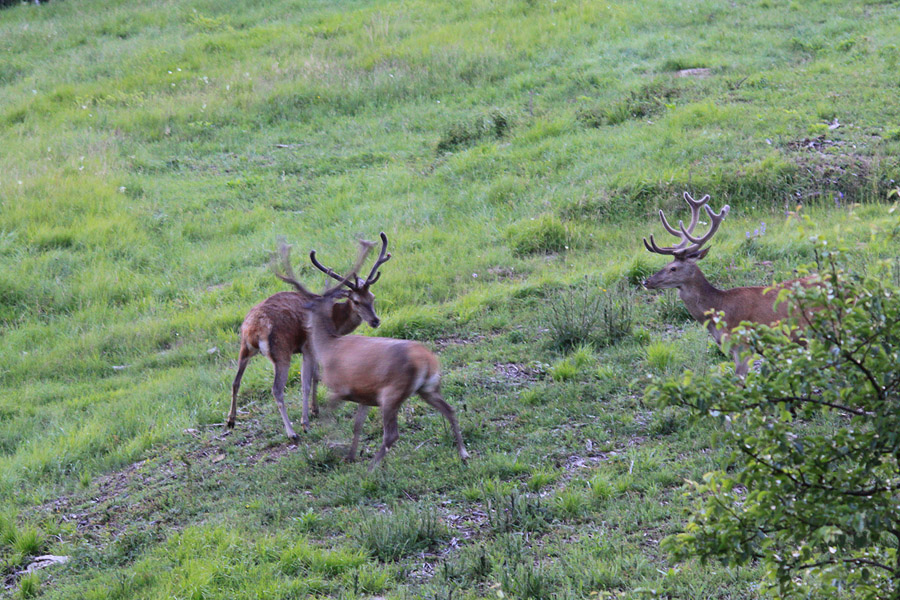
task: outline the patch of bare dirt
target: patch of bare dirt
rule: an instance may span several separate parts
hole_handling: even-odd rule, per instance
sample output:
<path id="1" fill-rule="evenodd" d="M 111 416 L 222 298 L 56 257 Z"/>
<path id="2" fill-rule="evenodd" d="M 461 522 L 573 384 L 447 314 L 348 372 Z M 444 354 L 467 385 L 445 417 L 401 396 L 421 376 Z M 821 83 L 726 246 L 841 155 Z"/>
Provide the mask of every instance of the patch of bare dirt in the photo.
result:
<path id="1" fill-rule="evenodd" d="M 512 363 L 496 363 L 494 366 L 494 373 L 502 378 L 504 382 L 514 386 L 532 383 L 542 378 L 544 371 L 536 365 Z"/>

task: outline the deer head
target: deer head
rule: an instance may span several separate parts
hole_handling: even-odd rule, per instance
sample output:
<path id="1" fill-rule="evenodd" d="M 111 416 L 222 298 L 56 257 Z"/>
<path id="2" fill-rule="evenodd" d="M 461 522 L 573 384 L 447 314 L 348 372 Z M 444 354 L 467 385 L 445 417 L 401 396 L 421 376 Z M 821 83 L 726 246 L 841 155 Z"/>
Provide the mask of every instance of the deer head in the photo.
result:
<path id="1" fill-rule="evenodd" d="M 370 250 L 374 243 L 364 241 L 360 242 L 360 254 L 352 271 L 348 276 L 342 277 L 336 274 L 332 269 L 324 267 L 317 259 L 315 250 L 310 251 L 310 260 L 315 267 L 339 282 L 338 284 L 323 293 L 323 297 L 335 300 L 339 297 L 346 297 L 348 301 L 363 319 L 373 328 L 377 328 L 380 324 L 380 320 L 376 314 L 374 306 L 375 296 L 371 293 L 370 288 L 380 277 L 379 267 L 391 258 L 391 254 L 387 252 L 387 238 L 385 233 L 381 232 L 382 247 L 379 255 L 366 279 L 359 278 L 356 273 Z"/>
<path id="2" fill-rule="evenodd" d="M 672 247 L 659 247 L 651 234 L 650 240 L 642 239 L 648 251 L 663 255 L 672 256 L 674 260 L 643 282 L 644 287 L 649 289 L 668 288 L 681 288 L 703 277 L 696 263 L 707 255 L 709 248 L 703 248 L 704 244 L 710 240 L 716 232 L 721 222 L 731 209 L 727 204 L 717 214 L 707 205 L 710 196 L 706 195 L 698 201 L 693 199 L 689 193 L 685 192 L 683 197 L 690 207 L 692 215 L 690 223 L 686 228 L 682 220 L 678 222 L 678 228 L 672 227 L 666 219 L 662 210 L 658 212 L 664 228 L 671 234 L 679 238 L 679 242 Z M 705 209 L 711 221 L 709 230 L 702 237 L 694 237 L 693 232 L 699 221 L 701 208 Z"/>

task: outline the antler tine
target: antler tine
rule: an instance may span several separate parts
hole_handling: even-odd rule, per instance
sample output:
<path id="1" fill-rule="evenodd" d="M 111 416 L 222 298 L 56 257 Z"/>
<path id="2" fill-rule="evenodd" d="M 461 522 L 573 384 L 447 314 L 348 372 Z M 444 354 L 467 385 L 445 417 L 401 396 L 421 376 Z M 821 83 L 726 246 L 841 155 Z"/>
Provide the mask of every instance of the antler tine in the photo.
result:
<path id="1" fill-rule="evenodd" d="M 681 236 L 680 232 L 675 228 L 670 225 L 667 221 L 662 210 L 659 210 L 658 213 L 660 217 L 662 223 L 665 229 L 671 234 L 677 236 Z"/>
<path id="2" fill-rule="evenodd" d="M 382 243 L 382 247 L 378 258 L 375 262 L 369 275 L 366 280 L 366 285 L 371 285 L 375 283 L 380 276 L 380 272 L 377 271 L 379 267 L 391 258 L 391 254 L 386 252 L 388 241 L 385 233 L 381 231 L 380 236 Z"/>
<path id="3" fill-rule="evenodd" d="M 681 232 L 683 236 L 693 244 L 693 245 L 685 249 L 685 253 L 699 250 L 705 243 L 711 239 L 716 232 L 720 224 L 727 215 L 730 210 L 730 205 L 723 206 L 719 213 L 715 213 L 708 205 L 704 207 L 710 218 L 711 222 L 710 229 L 701 237 L 695 238 L 682 227 Z"/>
<path id="4" fill-rule="evenodd" d="M 659 247 L 655 242 L 653 235 L 650 235 L 650 239 L 649 244 L 646 238 L 643 238 L 644 245 L 648 251 L 664 255 L 673 255 L 681 250 L 681 245 L 670 247 Z"/>
<path id="5" fill-rule="evenodd" d="M 338 281 L 343 281 L 344 278 L 334 272 L 331 268 L 327 268 L 322 265 L 316 258 L 316 251 L 311 249 L 310 255 L 310 259 L 312 263 L 316 268 Z"/>
<path id="6" fill-rule="evenodd" d="M 361 240 L 358 256 L 353 266 L 346 276 L 342 277 L 336 275 L 332 269 L 324 269 L 315 258 L 315 251 L 310 251 L 310 258 L 313 263 L 327 274 L 332 277 L 338 280 L 338 284 L 327 289 L 322 294 L 322 296 L 331 298 L 336 296 L 341 291 L 344 286 L 354 291 L 359 289 L 356 283 L 357 274 L 360 267 L 367 257 L 374 243 Z"/>
<path id="7" fill-rule="evenodd" d="M 683 195 L 691 210 L 691 223 L 687 229 L 687 232 L 692 234 L 694 229 L 699 221 L 700 213 L 700 209 L 706 205 L 710 199 L 710 195 L 705 195 L 698 201 L 693 199 L 693 198 L 686 190 Z"/>
<path id="8" fill-rule="evenodd" d="M 282 239 L 279 244 L 278 254 L 272 253 L 271 264 L 275 276 L 281 280 L 293 286 L 298 291 L 311 298 L 316 295 L 299 283 L 294 274 L 290 261 L 290 257 L 291 245 L 289 245 Z M 281 266 L 276 260 L 279 256 L 281 259 Z M 284 272 L 279 272 L 282 268 Z"/>

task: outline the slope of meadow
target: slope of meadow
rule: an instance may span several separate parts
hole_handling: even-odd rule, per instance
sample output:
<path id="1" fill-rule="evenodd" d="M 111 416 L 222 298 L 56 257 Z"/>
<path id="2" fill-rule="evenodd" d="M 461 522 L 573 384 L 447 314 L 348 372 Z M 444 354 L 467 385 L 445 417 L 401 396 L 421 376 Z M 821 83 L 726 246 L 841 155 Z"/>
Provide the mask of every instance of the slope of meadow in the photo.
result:
<path id="1" fill-rule="evenodd" d="M 641 248 L 640 237 L 662 231 L 654 210 L 681 215 L 683 189 L 732 206 L 703 269 L 721 287 L 790 278 L 794 266 L 813 261 L 811 235 L 846 246 L 854 269 L 896 255 L 897 218 L 890 205 L 900 178 L 900 10 L 894 1 L 535 1 L 315 0 L 134 2 L 65 0 L 0 9 L 0 345 L 0 504 L 0 558 L 8 594 L 51 598 L 596 597 L 752 598 L 760 595 L 758 572 L 715 565 L 671 565 L 657 544 L 682 524 L 681 484 L 722 463 L 728 452 L 678 414 L 641 401 L 648 380 L 689 369 L 731 368 L 673 296 L 642 292 L 635 283 L 664 263 Z M 242 318 L 250 306 L 283 287 L 266 265 L 280 235 L 294 244 L 299 277 L 316 288 L 325 280 L 302 260 L 311 246 L 336 269 L 349 266 L 359 235 L 372 239 L 383 229 L 394 253 L 375 289 L 383 324 L 378 334 L 421 339 L 442 356 L 445 395 L 456 408 L 473 461 L 461 467 L 442 419 L 418 399 L 401 413 L 401 438 L 379 471 L 340 462 L 350 437 L 349 406 L 319 418 L 297 447 L 287 442 L 270 395 L 271 367 L 258 357 L 245 374 L 237 428 L 223 432 Z M 594 300 L 615 306 L 603 324 L 632 332 L 571 349 L 554 341 L 563 305 L 582 310 Z M 70 562 L 18 581 L 14 574 L 41 552 L 71 556 Z M 291 417 L 299 422 L 298 360 L 288 387 Z M 366 426 L 365 460 L 381 440 L 375 413 Z"/>

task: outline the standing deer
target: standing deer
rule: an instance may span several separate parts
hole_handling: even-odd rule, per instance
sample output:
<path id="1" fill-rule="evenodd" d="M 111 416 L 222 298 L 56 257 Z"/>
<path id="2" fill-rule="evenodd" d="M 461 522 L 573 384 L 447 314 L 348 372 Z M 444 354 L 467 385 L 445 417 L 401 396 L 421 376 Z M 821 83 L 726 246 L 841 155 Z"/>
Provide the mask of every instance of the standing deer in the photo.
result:
<path id="1" fill-rule="evenodd" d="M 285 274 L 276 272 L 276 276 L 295 287 L 296 291 L 276 293 L 251 309 L 242 324 L 238 369 L 232 385 L 232 401 L 226 424 L 229 429 L 234 427 L 237 408 L 237 398 L 244 370 L 252 357 L 260 352 L 272 361 L 275 371 L 272 392 L 282 418 L 286 434 L 292 440 L 299 440 L 286 413 L 283 397 L 293 354 L 302 353 L 301 379 L 302 383 L 302 410 L 301 425 L 305 431 L 309 425 L 309 403 L 311 399 L 313 416 L 318 414 L 317 392 L 318 364 L 309 345 L 304 305 L 316 296 L 298 284 L 289 261 L 289 247 L 282 246 L 282 264 Z M 353 282 L 337 277 L 333 271 L 314 261 L 317 268 L 341 281 L 345 288 L 337 296 L 347 297 L 347 301 L 331 304 L 330 321 L 338 336 L 350 333 L 364 320 L 374 329 L 381 323 L 374 309 L 375 298 L 370 289 L 380 275 L 373 270 L 367 279 L 354 278 Z M 387 246 L 387 237 L 382 232 L 383 253 Z"/>
<path id="2" fill-rule="evenodd" d="M 355 277 L 356 269 L 369 251 L 369 247 L 364 245 L 353 273 L 320 296 L 307 292 L 309 300 L 304 306 L 307 310 L 309 341 L 322 369 L 322 380 L 329 389 L 331 400 L 353 401 L 359 404 L 354 420 L 352 441 L 347 457 L 352 463 L 356 458 L 359 438 L 370 408 L 376 406 L 380 408 L 383 425 L 383 441 L 370 466 L 370 471 L 375 468 L 398 438 L 397 416 L 402 403 L 413 394 L 417 394 L 446 418 L 451 426 L 460 458 L 465 462 L 469 456 L 465 448 L 454 411 L 443 398 L 440 392 L 441 375 L 438 360 L 424 345 L 413 341 L 352 335 L 341 336 L 328 316 L 345 280 Z M 390 257 L 383 246 L 372 273 Z M 309 254 L 313 264 L 317 264 L 314 250 Z M 297 281 L 290 281 L 299 289 L 305 289 Z"/>
<path id="3" fill-rule="evenodd" d="M 775 303 L 780 290 L 798 285 L 805 287 L 816 284 L 812 280 L 815 276 L 783 282 L 770 287 L 762 286 L 741 287 L 725 290 L 719 290 L 709 283 L 696 263 L 707 255 L 709 248 L 702 249 L 703 245 L 710 240 L 731 208 L 727 204 L 717 214 L 708 206 L 709 194 L 696 201 L 685 191 L 684 198 L 690 207 L 692 215 L 690 223 L 686 228 L 680 220 L 677 229 L 669 225 L 661 209 L 659 215 L 664 228 L 671 234 L 678 237 L 680 241 L 672 247 L 658 247 L 651 234 L 649 244 L 645 237 L 643 241 L 647 250 L 659 254 L 673 256 L 674 260 L 643 282 L 646 289 L 677 288 L 680 296 L 690 314 L 699 322 L 707 321 L 707 326 L 716 343 L 721 346 L 723 339 L 743 321 L 771 325 L 790 316 L 791 312 L 787 302 Z M 741 360 L 741 352 L 745 349 L 734 344 L 731 349 L 737 376 L 744 378 L 749 368 L 749 357 Z M 699 221 L 701 208 L 705 209 L 711 221 L 709 230 L 701 237 L 693 237 L 693 231 Z M 711 311 L 724 313 L 724 329 L 720 329 L 708 318 Z"/>

